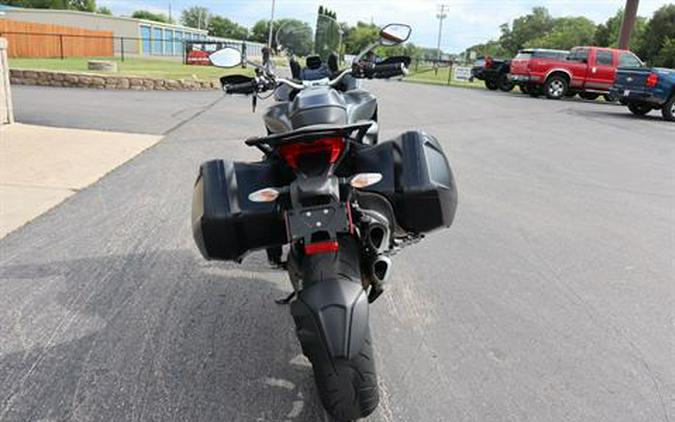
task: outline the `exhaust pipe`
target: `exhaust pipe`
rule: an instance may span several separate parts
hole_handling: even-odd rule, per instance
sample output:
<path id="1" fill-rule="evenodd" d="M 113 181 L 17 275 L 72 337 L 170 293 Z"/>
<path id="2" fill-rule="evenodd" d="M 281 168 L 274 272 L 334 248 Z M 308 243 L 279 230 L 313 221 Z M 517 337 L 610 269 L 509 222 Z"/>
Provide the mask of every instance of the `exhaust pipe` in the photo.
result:
<path id="1" fill-rule="evenodd" d="M 379 222 L 374 222 L 369 225 L 368 229 L 367 242 L 369 247 L 377 254 L 381 254 L 389 249 L 390 239 L 390 232 L 388 227 L 383 224 Z"/>
<path id="2" fill-rule="evenodd" d="M 391 272 L 392 262 L 390 258 L 386 256 L 378 256 L 373 262 L 371 266 L 371 273 L 374 280 L 377 284 L 381 284 L 385 283 L 388 279 Z"/>

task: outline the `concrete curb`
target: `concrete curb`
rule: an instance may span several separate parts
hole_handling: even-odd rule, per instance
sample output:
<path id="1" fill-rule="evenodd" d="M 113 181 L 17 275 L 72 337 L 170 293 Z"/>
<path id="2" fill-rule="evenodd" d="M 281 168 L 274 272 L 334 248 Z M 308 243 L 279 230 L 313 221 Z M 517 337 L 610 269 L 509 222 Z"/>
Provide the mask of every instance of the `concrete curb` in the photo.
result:
<path id="1" fill-rule="evenodd" d="M 16 85 L 28 85 L 106 89 L 125 89 L 142 91 L 147 90 L 187 91 L 220 89 L 219 81 L 204 81 L 192 79 L 177 80 L 173 79 L 160 79 L 130 76 L 108 75 L 93 73 L 79 73 L 25 69 L 10 69 L 10 83 Z"/>

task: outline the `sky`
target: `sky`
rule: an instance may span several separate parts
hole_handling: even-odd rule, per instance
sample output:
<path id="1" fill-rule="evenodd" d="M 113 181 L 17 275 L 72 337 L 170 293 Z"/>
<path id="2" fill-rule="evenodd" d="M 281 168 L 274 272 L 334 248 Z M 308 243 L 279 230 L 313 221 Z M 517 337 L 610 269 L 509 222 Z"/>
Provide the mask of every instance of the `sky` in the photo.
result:
<path id="1" fill-rule="evenodd" d="M 438 28 L 437 10 L 439 4 L 448 4 L 447 17 L 443 23 L 441 47 L 445 52 L 460 52 L 470 46 L 499 36 L 499 25 L 525 14 L 535 6 L 546 6 L 553 16 L 584 16 L 598 23 L 603 22 L 625 4 L 625 0 L 276 0 L 275 16 L 302 19 L 313 26 L 319 4 L 336 11 L 339 20 L 354 24 L 358 21 L 373 22 L 380 25 L 392 22 L 409 23 L 413 29 L 410 41 L 420 46 L 433 47 L 437 46 Z M 223 15 L 249 28 L 259 19 L 269 19 L 273 0 L 134 0 L 97 0 L 98 6 L 107 6 L 117 15 L 130 15 L 134 10 L 143 9 L 168 14 L 170 3 L 174 18 L 178 17 L 182 9 L 195 5 L 207 7 L 212 13 Z M 641 0 L 638 15 L 649 17 L 658 8 L 673 1 L 666 0 Z"/>

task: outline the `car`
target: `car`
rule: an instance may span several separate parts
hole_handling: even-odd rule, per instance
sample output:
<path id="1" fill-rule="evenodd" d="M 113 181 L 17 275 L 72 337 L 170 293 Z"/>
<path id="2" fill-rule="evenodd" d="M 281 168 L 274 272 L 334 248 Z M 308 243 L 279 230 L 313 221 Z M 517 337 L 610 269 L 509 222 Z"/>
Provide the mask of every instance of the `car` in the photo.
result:
<path id="1" fill-rule="evenodd" d="M 504 60 L 494 59 L 489 56 L 483 59 L 478 59 L 474 64 L 471 71 L 472 78 L 483 80 L 486 86 L 489 90 L 496 90 L 498 89 L 508 93 L 510 91 L 516 86 L 509 80 L 508 75 L 510 71 L 510 60 Z"/>
<path id="2" fill-rule="evenodd" d="M 617 69 L 616 81 L 610 89 L 611 93 L 619 98 L 621 102 L 626 104 L 631 112 L 636 115 L 642 116 L 654 110 L 660 110 L 664 119 L 668 121 L 675 121 L 675 69 L 634 67 L 632 68 L 621 68 Z"/>
<path id="3" fill-rule="evenodd" d="M 532 85 L 528 66 L 536 67 L 541 66 L 546 62 L 553 61 L 565 60 L 570 52 L 567 50 L 558 50 L 538 48 L 520 50 L 514 59 L 512 59 L 512 70 L 508 76 L 511 81 L 518 86 L 521 92 L 535 96 L 541 95 L 541 91 Z"/>
<path id="4" fill-rule="evenodd" d="M 524 50 L 517 57 L 512 60 L 511 69 L 511 80 L 517 83 L 531 95 L 536 97 L 543 94 L 548 98 L 557 100 L 578 94 L 585 99 L 594 99 L 604 94 L 606 100 L 613 101 L 617 99 L 608 92 L 616 77 L 616 68 L 621 67 L 638 67 L 643 66 L 642 61 L 633 53 L 627 50 L 588 46 L 574 47 L 566 57 L 559 54 L 541 58 Z"/>

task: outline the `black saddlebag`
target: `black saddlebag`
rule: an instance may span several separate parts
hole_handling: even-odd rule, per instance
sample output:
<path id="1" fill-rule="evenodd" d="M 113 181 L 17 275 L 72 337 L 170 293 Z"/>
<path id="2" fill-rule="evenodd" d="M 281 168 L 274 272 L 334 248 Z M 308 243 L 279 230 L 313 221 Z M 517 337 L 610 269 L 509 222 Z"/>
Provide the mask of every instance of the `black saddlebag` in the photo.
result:
<path id="1" fill-rule="evenodd" d="M 412 233 L 425 233 L 439 228 L 448 227 L 453 223 L 457 205 L 457 191 L 454 177 L 447 159 L 439 142 L 434 138 L 420 131 L 409 131 L 392 140 L 383 142 L 375 146 L 364 146 L 356 150 L 355 173 L 374 172 L 383 174 L 382 181 L 364 190 L 382 194 L 388 198 L 393 206 L 398 225 L 405 230 Z"/>
<path id="2" fill-rule="evenodd" d="M 229 260 L 240 260 L 248 251 L 286 244 L 287 237 L 284 219 L 276 209 L 274 203 L 257 203 L 249 201 L 248 194 L 263 188 L 278 186 L 278 175 L 273 165 L 265 162 L 255 163 L 247 163 L 213 160 L 202 164 L 194 187 L 192 209 L 192 222 L 193 236 L 200 251 L 206 259 Z"/>

